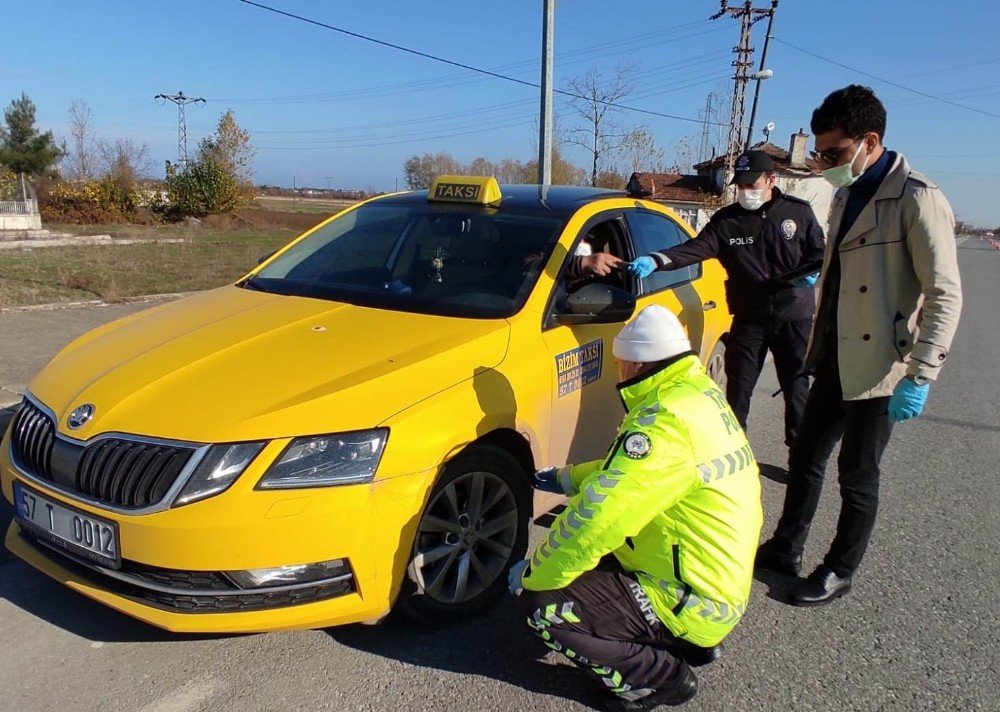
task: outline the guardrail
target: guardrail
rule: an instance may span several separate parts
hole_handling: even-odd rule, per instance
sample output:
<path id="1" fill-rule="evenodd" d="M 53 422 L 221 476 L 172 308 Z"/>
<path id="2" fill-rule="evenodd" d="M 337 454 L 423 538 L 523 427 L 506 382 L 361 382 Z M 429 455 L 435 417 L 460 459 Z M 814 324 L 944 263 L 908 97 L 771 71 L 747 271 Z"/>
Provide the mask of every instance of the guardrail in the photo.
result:
<path id="1" fill-rule="evenodd" d="M 34 215 L 38 214 L 38 202 L 35 198 L 21 201 L 0 201 L 0 215 Z"/>

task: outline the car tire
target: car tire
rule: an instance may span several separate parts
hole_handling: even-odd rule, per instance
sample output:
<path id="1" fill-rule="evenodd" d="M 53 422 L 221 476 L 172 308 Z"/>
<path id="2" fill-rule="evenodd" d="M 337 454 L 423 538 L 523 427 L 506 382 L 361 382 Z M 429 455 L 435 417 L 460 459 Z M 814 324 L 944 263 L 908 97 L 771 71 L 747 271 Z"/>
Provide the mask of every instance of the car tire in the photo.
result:
<path id="1" fill-rule="evenodd" d="M 449 462 L 432 490 L 419 522 L 396 609 L 411 621 L 427 624 L 440 624 L 480 613 L 507 591 L 507 574 L 512 564 L 524 558 L 528 541 L 528 528 L 532 511 L 532 498 L 526 472 L 514 457 L 500 448 L 480 447 L 462 454 Z"/>
<path id="2" fill-rule="evenodd" d="M 725 393 L 727 382 L 725 367 L 725 356 L 726 348 L 722 337 L 716 343 L 709 357 L 706 367 L 707 372 L 719 386 Z"/>

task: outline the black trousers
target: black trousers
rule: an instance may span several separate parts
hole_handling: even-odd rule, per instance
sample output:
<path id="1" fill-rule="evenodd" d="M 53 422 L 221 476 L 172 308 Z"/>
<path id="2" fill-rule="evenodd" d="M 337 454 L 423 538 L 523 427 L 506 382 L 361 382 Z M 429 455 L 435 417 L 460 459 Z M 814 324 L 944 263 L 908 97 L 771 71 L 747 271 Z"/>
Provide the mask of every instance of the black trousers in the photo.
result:
<path id="1" fill-rule="evenodd" d="M 727 379 L 727 400 L 745 431 L 751 398 L 761 372 L 768 350 L 772 351 L 777 376 L 785 401 L 785 443 L 790 446 L 797 435 L 809 390 L 808 379 L 802 375 L 808 340 L 812 322 L 811 318 L 789 321 L 779 321 L 735 316 L 726 343 L 725 371 Z"/>
<path id="2" fill-rule="evenodd" d="M 887 415 L 888 397 L 844 402 L 838 378 L 819 374 L 810 390 L 798 438 L 791 448 L 789 479 L 782 515 L 773 538 L 778 547 L 794 554 L 801 554 L 820 498 L 827 463 L 838 441 L 841 445 L 838 459 L 839 481 L 842 502 L 835 538 L 823 562 L 839 576 L 851 576 L 861 562 L 874 527 L 878 505 L 880 462 L 891 435 L 892 425 Z"/>
<path id="3" fill-rule="evenodd" d="M 636 697 L 662 686 L 673 676 L 681 660 L 691 665 L 704 664 L 714 659 L 716 649 L 705 649 L 676 638 L 657 617 L 639 583 L 624 571 L 597 569 L 585 573 L 568 586 L 557 590 L 535 592 L 525 590 L 519 598 L 530 627 L 549 647 L 562 653 L 578 665 L 597 677 L 608 690 L 627 698 Z"/>

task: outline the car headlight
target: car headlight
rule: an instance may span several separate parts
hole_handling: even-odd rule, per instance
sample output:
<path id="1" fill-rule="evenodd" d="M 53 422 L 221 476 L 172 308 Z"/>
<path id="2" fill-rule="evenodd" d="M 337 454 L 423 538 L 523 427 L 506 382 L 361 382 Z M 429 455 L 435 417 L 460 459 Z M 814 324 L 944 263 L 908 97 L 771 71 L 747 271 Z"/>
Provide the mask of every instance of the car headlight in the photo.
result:
<path id="1" fill-rule="evenodd" d="M 294 439 L 280 456 L 268 469 L 258 484 L 258 489 L 304 488 L 369 482 L 374 478 L 389 432 L 385 427 L 377 429 Z"/>
<path id="2" fill-rule="evenodd" d="M 264 447 L 265 442 L 252 442 L 248 443 L 212 445 L 174 501 L 172 506 L 179 506 L 192 503 L 223 492 L 231 486 Z"/>

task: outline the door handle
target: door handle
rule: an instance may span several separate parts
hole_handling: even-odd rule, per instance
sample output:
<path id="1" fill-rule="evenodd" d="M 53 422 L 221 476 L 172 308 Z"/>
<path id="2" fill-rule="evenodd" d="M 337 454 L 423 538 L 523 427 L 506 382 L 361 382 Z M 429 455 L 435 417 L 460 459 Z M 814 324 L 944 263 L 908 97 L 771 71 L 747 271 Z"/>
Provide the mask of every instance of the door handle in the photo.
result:
<path id="1" fill-rule="evenodd" d="M 703 303 L 703 311 L 708 311 L 714 309 L 718 306 L 716 302 L 711 300 Z"/>

